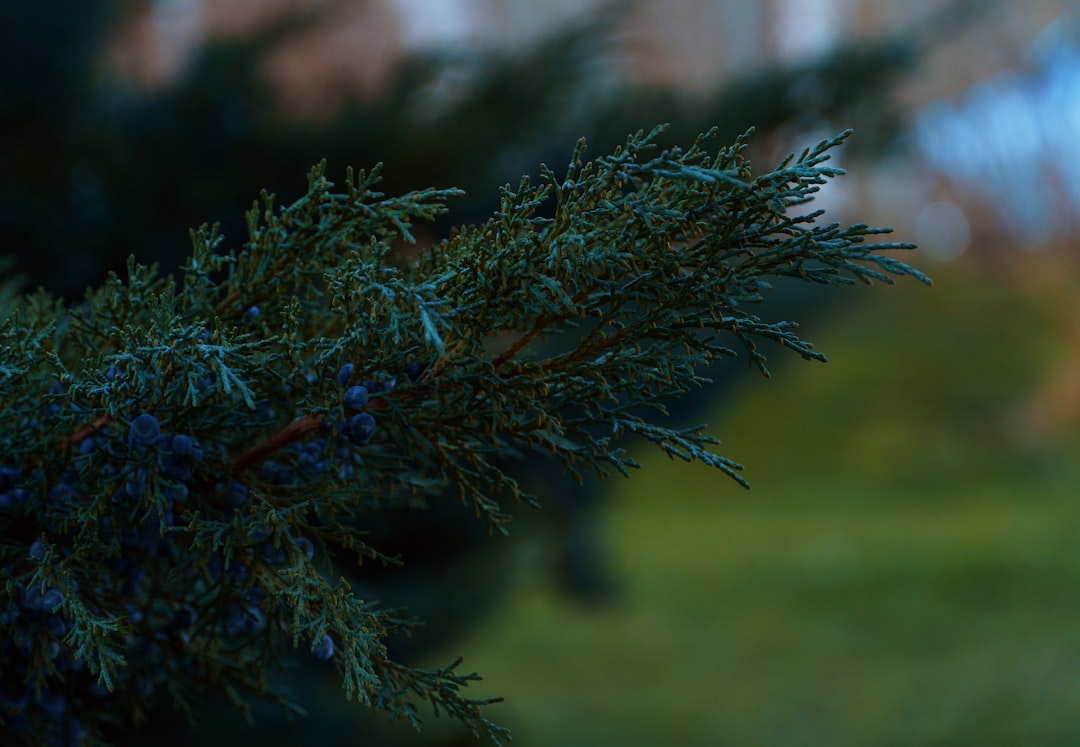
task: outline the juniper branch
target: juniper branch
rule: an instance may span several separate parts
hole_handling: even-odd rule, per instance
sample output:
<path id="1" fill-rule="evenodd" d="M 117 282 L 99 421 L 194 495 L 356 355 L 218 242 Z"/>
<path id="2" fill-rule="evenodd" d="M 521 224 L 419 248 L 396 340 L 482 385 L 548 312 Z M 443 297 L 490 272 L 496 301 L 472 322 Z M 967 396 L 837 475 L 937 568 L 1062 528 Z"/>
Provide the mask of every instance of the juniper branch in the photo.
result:
<path id="1" fill-rule="evenodd" d="M 745 486 L 739 464 L 710 450 L 718 442 L 703 429 L 665 425 L 663 403 L 707 384 L 705 366 L 740 354 L 768 374 L 763 341 L 819 362 L 825 358 L 787 320 L 769 321 L 752 313 L 778 276 L 831 285 L 926 277 L 890 254 L 911 244 L 869 243 L 885 229 L 818 223 L 821 212 L 801 210 L 826 181 L 843 173 L 826 162 L 847 133 L 821 143 L 755 178 L 744 157 L 746 139 L 711 152 L 712 132 L 687 148 L 659 148 L 659 128 L 633 135 L 615 153 L 587 162 L 579 142 L 563 177 L 544 167 L 538 182 L 503 188 L 499 212 L 482 225 L 459 229 L 403 267 L 392 258 L 395 243 L 413 240 L 412 224 L 443 214 L 455 190 L 425 190 L 391 198 L 376 191 L 378 171 L 348 174 L 341 192 L 315 167 L 303 198 L 281 209 L 268 194 L 249 212 L 247 244 L 227 251 L 215 228 L 197 229 L 180 284 L 132 261 L 125 281 L 114 274 L 79 307 L 67 308 L 47 295 L 0 296 L 0 370 L 2 461 L 0 465 L 0 622 L 4 670 L 28 673 L 0 681 L 0 716 L 13 735 L 36 734 L 61 716 L 82 721 L 93 737 L 137 723 L 153 695 L 167 696 L 194 716 L 201 693 L 212 683 L 242 706 L 250 695 L 297 707 L 269 675 L 298 647 L 336 664 L 347 693 L 418 725 L 417 702 L 423 699 L 497 741 L 507 735 L 460 691 L 476 678 L 449 669 L 419 670 L 388 658 L 385 641 L 413 623 L 350 590 L 328 553 L 400 564 L 366 542 L 373 511 L 426 505 L 454 492 L 496 531 L 506 532 L 514 502 L 537 503 L 508 472 L 508 460 L 539 450 L 571 473 L 628 473 L 639 465 L 624 449 L 625 435 L 635 435 L 675 458 L 703 461 Z M 107 714 L 96 706 L 103 687 L 112 694 Z"/>

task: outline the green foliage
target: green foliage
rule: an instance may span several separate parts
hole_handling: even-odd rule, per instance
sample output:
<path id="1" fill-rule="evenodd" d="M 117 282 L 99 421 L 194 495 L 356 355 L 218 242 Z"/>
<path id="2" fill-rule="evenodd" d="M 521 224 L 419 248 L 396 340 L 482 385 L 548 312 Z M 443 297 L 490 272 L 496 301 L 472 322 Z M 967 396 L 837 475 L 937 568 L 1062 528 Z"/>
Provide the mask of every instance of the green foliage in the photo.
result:
<path id="1" fill-rule="evenodd" d="M 251 696 L 301 710 L 274 672 L 288 667 L 291 648 L 334 662 L 347 696 L 420 727 L 420 700 L 498 741 L 507 733 L 482 715 L 483 701 L 461 694 L 475 675 L 406 666 L 388 653 L 388 638 L 409 632 L 416 622 L 353 592 L 341 572 L 351 562 L 396 563 L 368 543 L 367 530 L 381 512 L 424 506 L 450 487 L 494 531 L 505 532 L 514 503 L 537 503 L 507 472 L 508 460 L 528 451 L 546 453 L 571 474 L 627 472 L 638 465 L 622 449 L 622 436 L 635 433 L 674 457 L 710 464 L 744 485 L 738 464 L 708 449 L 717 441 L 702 430 L 665 426 L 663 403 L 708 383 L 699 368 L 742 351 L 763 374 L 768 371 L 760 343 L 769 341 L 814 361 L 825 358 L 786 321 L 767 321 L 752 313 L 778 276 L 831 285 L 924 275 L 886 253 L 908 244 L 866 242 L 884 229 L 818 223 L 822 213 L 801 208 L 837 170 L 824 164 L 846 134 L 820 144 L 754 178 L 744 157 L 745 139 L 711 152 L 708 134 L 688 148 L 659 151 L 656 129 L 587 164 L 580 143 L 564 176 L 545 168 L 538 183 L 503 188 L 499 212 L 483 225 L 459 229 L 404 267 L 395 262 L 394 246 L 412 240 L 413 224 L 440 216 L 457 190 L 421 190 L 396 198 L 377 192 L 378 171 L 349 173 L 338 191 L 318 166 L 309 175 L 307 194 L 282 209 L 266 194 L 248 214 L 249 241 L 239 250 L 222 251 L 223 238 L 208 226 L 192 233 L 193 249 L 180 282 L 130 261 L 126 281 L 115 276 L 70 309 L 45 293 L 5 296 L 0 386 L 4 464 L 0 465 L 2 714 L 10 738 L 89 745 L 141 722 L 155 701 L 169 701 L 194 720 L 209 686 L 245 709 Z"/>

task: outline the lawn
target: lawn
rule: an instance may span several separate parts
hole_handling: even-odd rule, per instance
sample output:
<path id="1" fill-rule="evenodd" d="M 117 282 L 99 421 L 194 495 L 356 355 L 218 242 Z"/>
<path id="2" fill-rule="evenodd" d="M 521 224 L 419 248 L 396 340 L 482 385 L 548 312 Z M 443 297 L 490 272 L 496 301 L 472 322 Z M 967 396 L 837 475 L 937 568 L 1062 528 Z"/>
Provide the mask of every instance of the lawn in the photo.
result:
<path id="1" fill-rule="evenodd" d="M 803 331 L 832 359 L 827 365 L 788 360 L 770 380 L 745 378 L 708 419 L 726 454 L 748 465 L 749 493 L 708 470 L 642 451 L 643 470 L 628 480 L 612 481 L 605 506 L 605 542 L 619 587 L 611 603 L 586 607 L 565 598 L 551 583 L 542 541 L 522 540 L 519 583 L 497 616 L 452 645 L 486 680 L 476 689 L 508 698 L 489 714 L 514 729 L 514 745 L 619 745 L 1080 745 L 1080 463 L 1076 431 L 1035 442 L 1021 430 L 1019 414 L 1059 359 L 1077 285 L 1061 267 L 1016 283 L 1008 272 L 970 266 L 934 268 L 936 288 L 902 286 L 845 291 L 851 298 Z"/>

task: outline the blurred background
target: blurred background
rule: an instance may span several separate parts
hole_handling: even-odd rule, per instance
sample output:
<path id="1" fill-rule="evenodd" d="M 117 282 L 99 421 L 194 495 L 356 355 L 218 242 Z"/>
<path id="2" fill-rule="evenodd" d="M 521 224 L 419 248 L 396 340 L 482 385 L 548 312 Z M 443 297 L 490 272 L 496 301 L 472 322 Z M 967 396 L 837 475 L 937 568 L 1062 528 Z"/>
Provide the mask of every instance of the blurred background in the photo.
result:
<path id="1" fill-rule="evenodd" d="M 684 143 L 715 124 L 726 141 L 755 125 L 751 156 L 759 173 L 787 154 L 851 126 L 857 132 L 837 159 L 850 173 L 822 192 L 832 219 L 889 225 L 921 249 L 904 257 L 935 278 L 935 285 L 818 290 L 782 285 L 761 314 L 794 319 L 832 362 L 812 365 L 777 351 L 768 381 L 735 362 L 713 372 L 717 383 L 672 414 L 686 423 L 706 421 L 755 486 L 748 494 L 719 475 L 639 449 L 640 474 L 578 488 L 543 477 L 543 465 L 523 468 L 546 505 L 540 513 L 522 511 L 509 540 L 489 540 L 468 514 L 449 504 L 378 526 L 383 548 L 402 552 L 408 573 L 359 577 L 360 587 L 429 621 L 427 636 L 397 646 L 415 664 L 444 665 L 460 654 L 484 677 L 476 696 L 503 695 L 488 716 L 512 728 L 516 745 L 1080 745 L 1080 458 L 1080 254 L 1080 16 L 1073 2 L 949 2 L 945 0 L 576 0 L 43 0 L 0 8 L 0 252 L 12 255 L 27 284 L 76 300 L 132 255 L 170 271 L 186 257 L 189 227 L 219 221 L 231 247 L 243 243 L 243 212 L 263 187 L 288 201 L 302 194 L 306 169 L 327 157 L 331 178 L 383 161 L 387 193 L 429 186 L 463 186 L 469 193 L 425 239 L 435 239 L 453 223 L 480 221 L 496 206 L 497 188 L 546 162 L 559 170 L 581 134 L 600 155 L 636 129 L 670 121 L 669 141 Z M 472 744 L 455 724 L 433 718 L 419 738 L 343 702 L 336 680 L 301 668 L 294 677 L 314 717 L 290 726 L 260 714 L 264 744 Z M 131 743 L 224 743 L 249 736 L 231 715 L 213 710 L 197 736 L 165 708 Z"/>

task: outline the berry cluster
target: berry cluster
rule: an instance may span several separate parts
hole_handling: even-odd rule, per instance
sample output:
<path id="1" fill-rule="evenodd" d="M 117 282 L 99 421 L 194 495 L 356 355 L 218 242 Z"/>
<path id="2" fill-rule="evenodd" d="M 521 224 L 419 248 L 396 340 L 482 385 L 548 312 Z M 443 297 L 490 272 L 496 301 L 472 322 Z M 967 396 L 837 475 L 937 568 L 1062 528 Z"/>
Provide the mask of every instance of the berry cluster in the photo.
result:
<path id="1" fill-rule="evenodd" d="M 0 467 L 0 509 L 9 508 L 22 504 L 31 498 L 30 490 L 24 485 L 22 470 L 11 467 Z"/>
<path id="2" fill-rule="evenodd" d="M 350 363 L 343 366 L 338 373 L 338 382 L 343 391 L 343 401 L 347 414 L 339 426 L 339 432 L 352 444 L 358 446 L 363 445 L 370 441 L 375 432 L 376 426 L 375 418 L 368 412 L 360 412 L 368 403 L 370 395 L 391 390 L 395 384 L 394 380 L 382 381 L 366 380 L 360 385 L 350 385 L 354 372 L 354 366 Z"/>
<path id="3" fill-rule="evenodd" d="M 351 383 L 355 368 L 351 363 L 343 366 L 338 372 L 337 379 L 342 392 L 343 416 L 339 419 L 325 418 L 321 435 L 302 441 L 291 443 L 278 457 L 265 460 L 261 468 L 263 477 L 273 485 L 304 485 L 321 476 L 329 473 L 335 480 L 348 481 L 354 477 L 360 458 L 355 449 L 370 442 L 376 431 L 376 419 L 371 413 L 362 410 L 368 405 L 371 394 L 388 392 L 394 388 L 394 380 L 382 381 L 366 380 L 359 384 Z M 339 439 L 331 438 L 335 429 Z"/>
<path id="4" fill-rule="evenodd" d="M 6 663 L 0 671 L 0 711 L 8 728 L 15 732 L 29 731 L 32 717 L 48 725 L 50 741 L 73 743 L 84 733 L 80 719 L 68 719 L 68 691 L 57 679 L 56 674 L 66 680 L 80 677 L 83 663 L 64 655 L 61 641 L 70 629 L 71 620 L 62 613 L 66 595 L 57 588 L 36 584 L 19 590 L 14 599 L 0 613 L 0 625 L 15 631 L 15 635 L 0 642 L 0 654 Z M 36 561 L 45 558 L 46 547 L 37 540 L 31 547 L 30 556 Z M 68 592 L 78 594 L 78 584 L 68 580 Z"/>
<path id="5" fill-rule="evenodd" d="M 283 447 L 245 479 L 229 470 L 230 447 L 171 430 L 154 413 L 140 411 L 122 425 L 104 423 L 75 439 L 56 475 L 41 468 L 11 464 L 0 467 L 0 515 L 13 533 L 27 536 L 28 557 L 11 575 L 13 595 L 0 598 L 0 626 L 16 634 L 0 642 L 0 718 L 9 733 L 39 734 L 50 729 L 56 744 L 82 745 L 84 729 L 81 715 L 92 711 L 97 722 L 121 725 L 129 714 L 167 691 L 170 677 L 195 666 L 193 656 L 176 655 L 197 640 L 216 640 L 229 651 L 269 645 L 269 637 L 284 631 L 293 615 L 277 597 L 270 599 L 259 576 L 285 564 L 308 564 L 316 558 L 316 542 L 292 532 L 289 524 L 268 519 L 266 495 L 276 485 L 305 485 L 316 479 L 351 480 L 360 464 L 357 448 L 369 443 L 377 430 L 374 416 L 366 410 L 371 396 L 393 390 L 393 380 L 353 382 L 353 365 L 340 369 L 341 417 L 327 418 L 322 432 Z M 76 655 L 72 631 L 85 633 L 86 620 L 96 616 L 117 622 L 112 641 L 130 665 L 114 667 L 107 687 L 96 668 Z M 199 513 L 214 517 L 231 535 L 227 545 L 207 548 L 193 541 L 188 519 Z M 324 631 L 311 637 L 311 654 L 320 661 L 333 659 L 336 641 Z M 268 423 L 278 420 L 270 404 L 262 404 L 253 420 Z M 49 404 L 36 427 L 61 413 L 60 405 Z M 110 366 L 105 378 L 111 382 L 124 371 Z M 198 383 L 203 391 L 217 383 L 210 375 Z M 99 556 L 87 557 L 91 545 Z"/>
<path id="6" fill-rule="evenodd" d="M 0 680 L 0 714 L 11 733 L 51 733 L 50 744 L 79 744 L 84 730 L 76 713 L 92 710 L 107 719 L 125 695 L 148 699 L 165 684 L 175 660 L 162 649 L 170 635 L 194 623 L 192 608 L 154 593 L 160 567 L 178 562 L 185 548 L 172 541 L 176 517 L 189 498 L 190 485 L 206 455 L 198 440 L 186 434 L 166 434 L 153 414 L 142 413 L 130 420 L 125 437 L 106 426 L 79 441 L 59 475 L 50 475 L 43 469 L 8 466 L 0 470 L 0 510 L 6 508 L 10 531 L 33 533 L 24 574 L 14 574 L 11 596 L 0 612 L 0 625 L 14 634 L 0 643 L 3 676 Z M 111 600 L 123 600 L 123 608 L 107 610 L 124 621 L 118 643 L 127 647 L 126 658 L 136 658 L 143 664 L 138 670 L 121 668 L 110 691 L 74 652 L 71 631 L 96 612 L 103 612 Z M 87 546 L 91 537 L 106 557 L 88 557 Z M 42 414 L 55 417 L 58 412 L 52 404 Z M 88 505 L 112 509 L 100 512 L 87 512 Z M 146 666 L 151 661 L 161 662 L 159 667 Z"/>

